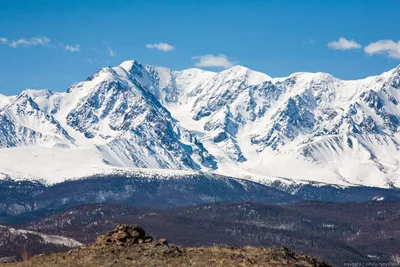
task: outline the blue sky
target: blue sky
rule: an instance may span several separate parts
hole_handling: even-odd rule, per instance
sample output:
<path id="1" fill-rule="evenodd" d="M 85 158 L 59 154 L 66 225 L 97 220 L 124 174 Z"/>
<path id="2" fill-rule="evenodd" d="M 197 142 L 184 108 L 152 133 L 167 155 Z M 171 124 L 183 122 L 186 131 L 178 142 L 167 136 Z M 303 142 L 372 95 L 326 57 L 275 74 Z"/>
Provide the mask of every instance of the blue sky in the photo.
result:
<path id="1" fill-rule="evenodd" d="M 202 1 L 169 1 L 73 0 L 65 1 L 5 0 L 0 2 L 0 93 L 7 95 L 16 94 L 26 88 L 45 88 L 63 92 L 70 84 L 82 80 L 100 68 L 108 65 L 115 66 L 128 59 L 137 59 L 143 63 L 163 66 L 178 70 L 198 66 L 205 69 L 221 70 L 236 63 L 277 77 L 300 71 L 319 71 L 328 72 L 339 78 L 348 79 L 360 78 L 381 73 L 400 64 L 400 35 L 398 16 L 400 9 L 400 1 L 393 0 L 379 1 L 359 0 L 313 1 L 309 0 L 297 1 L 258 0 Z"/>

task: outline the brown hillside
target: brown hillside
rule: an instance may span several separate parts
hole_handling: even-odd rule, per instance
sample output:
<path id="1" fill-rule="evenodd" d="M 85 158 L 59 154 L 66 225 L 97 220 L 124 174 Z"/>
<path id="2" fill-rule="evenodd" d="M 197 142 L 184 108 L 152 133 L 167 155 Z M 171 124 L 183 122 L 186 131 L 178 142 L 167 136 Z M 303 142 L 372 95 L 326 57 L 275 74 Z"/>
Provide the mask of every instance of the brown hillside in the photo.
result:
<path id="1" fill-rule="evenodd" d="M 74 249 L 66 253 L 60 253 L 36 256 L 26 262 L 1 265 L 0 266 L 29 266 L 52 267 L 56 266 L 71 267 L 77 267 L 86 266 L 90 267 L 103 266 L 267 266 L 275 267 L 284 266 L 299 266 L 322 267 L 330 265 L 319 259 L 305 255 L 295 253 L 285 248 L 276 249 L 272 248 L 239 247 L 221 246 L 190 248 L 179 247 L 169 244 L 164 238 L 154 242 L 152 237 L 146 235 L 143 229 L 138 226 L 119 225 L 112 231 L 105 235 L 99 237 L 95 243 L 91 245 Z"/>

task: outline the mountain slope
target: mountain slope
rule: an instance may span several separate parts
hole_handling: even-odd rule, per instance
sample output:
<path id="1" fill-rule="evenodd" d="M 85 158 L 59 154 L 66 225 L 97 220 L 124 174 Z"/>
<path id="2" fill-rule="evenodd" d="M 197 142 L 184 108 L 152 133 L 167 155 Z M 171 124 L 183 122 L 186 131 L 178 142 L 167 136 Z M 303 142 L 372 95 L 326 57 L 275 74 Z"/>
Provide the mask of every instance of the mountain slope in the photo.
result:
<path id="1" fill-rule="evenodd" d="M 0 96 L 0 145 L 8 150 L 0 149 L 0 157 L 5 158 L 5 163 L 0 163 L 0 173 L 16 178 L 30 177 L 54 182 L 122 168 L 152 168 L 211 171 L 258 181 L 267 177 L 283 177 L 298 181 L 323 182 L 332 184 L 389 187 L 400 187 L 399 159 L 400 91 L 400 66 L 380 75 L 360 80 L 344 81 L 324 73 L 294 73 L 288 77 L 276 78 L 239 66 L 217 73 L 194 69 L 176 71 L 165 68 L 142 64 L 136 61 L 125 61 L 120 66 L 103 68 L 82 82 L 73 85 L 64 93 L 56 93 L 46 90 L 26 90 L 18 96 L 10 97 Z M 27 158 L 37 166 L 46 162 L 58 167 L 45 173 L 7 163 L 16 160 L 23 161 Z M 80 167 L 72 171 L 67 168 L 77 161 Z"/>

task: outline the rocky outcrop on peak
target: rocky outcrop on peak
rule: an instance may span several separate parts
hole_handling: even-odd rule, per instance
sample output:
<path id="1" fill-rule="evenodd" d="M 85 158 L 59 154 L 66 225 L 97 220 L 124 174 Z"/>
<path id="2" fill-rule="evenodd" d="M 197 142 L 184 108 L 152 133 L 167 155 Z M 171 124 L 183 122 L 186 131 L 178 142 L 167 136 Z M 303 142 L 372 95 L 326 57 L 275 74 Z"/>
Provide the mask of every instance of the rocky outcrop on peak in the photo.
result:
<path id="1" fill-rule="evenodd" d="M 121 246 L 129 246 L 133 244 L 149 243 L 153 241 L 153 238 L 150 236 L 146 236 L 145 232 L 140 226 L 136 225 L 127 225 L 123 224 L 117 226 L 114 230 L 106 234 L 99 237 L 96 241 L 94 245 L 97 246 L 101 246 L 115 244 Z"/>

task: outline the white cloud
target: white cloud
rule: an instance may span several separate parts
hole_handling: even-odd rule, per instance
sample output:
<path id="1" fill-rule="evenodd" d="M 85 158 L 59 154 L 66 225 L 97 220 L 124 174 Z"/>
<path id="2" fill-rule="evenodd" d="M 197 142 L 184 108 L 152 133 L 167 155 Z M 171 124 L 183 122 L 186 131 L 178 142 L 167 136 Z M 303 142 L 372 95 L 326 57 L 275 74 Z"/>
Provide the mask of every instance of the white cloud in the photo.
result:
<path id="1" fill-rule="evenodd" d="M 344 50 L 357 49 L 362 48 L 361 44 L 360 44 L 353 40 L 349 40 L 343 37 L 340 37 L 338 41 L 333 41 L 328 43 L 328 47 L 335 50 Z"/>
<path id="2" fill-rule="evenodd" d="M 66 51 L 73 52 L 77 52 L 81 51 L 81 48 L 79 44 L 73 45 L 64 45 L 63 43 L 59 42 L 54 42 L 49 39 L 51 38 L 45 37 L 21 38 L 12 40 L 11 40 L 5 37 L 0 37 L 0 44 L 7 45 L 13 48 L 17 48 L 20 46 L 45 46 L 56 49 L 61 48 Z"/>
<path id="3" fill-rule="evenodd" d="M 65 47 L 64 45 L 64 50 L 66 51 L 73 52 L 77 52 L 81 51 L 80 45 L 73 45 L 75 46 L 70 45 L 66 45 Z"/>
<path id="4" fill-rule="evenodd" d="M 116 57 L 117 55 L 117 53 L 109 46 L 107 47 L 110 57 Z"/>
<path id="5" fill-rule="evenodd" d="M 164 52 L 168 52 L 174 50 L 175 48 L 175 47 L 167 43 L 162 43 L 162 42 L 160 43 L 150 44 L 146 44 L 146 48 L 151 49 L 156 49 Z"/>
<path id="6" fill-rule="evenodd" d="M 224 68 L 226 69 L 232 67 L 234 64 L 228 57 L 224 55 L 220 55 L 216 56 L 210 54 L 206 54 L 206 55 L 192 57 L 192 60 L 196 60 L 195 65 L 197 67 L 211 67 Z"/>
<path id="7" fill-rule="evenodd" d="M 364 48 L 364 52 L 369 55 L 380 54 L 386 54 L 390 57 L 393 58 L 400 59 L 400 41 L 396 42 L 392 40 L 379 40 L 379 41 L 371 43 Z"/>
<path id="8" fill-rule="evenodd" d="M 15 48 L 21 45 L 28 46 L 47 45 L 50 43 L 50 39 L 47 37 L 35 37 L 29 39 L 21 38 L 17 40 L 10 41 L 8 44 L 12 47 Z"/>

